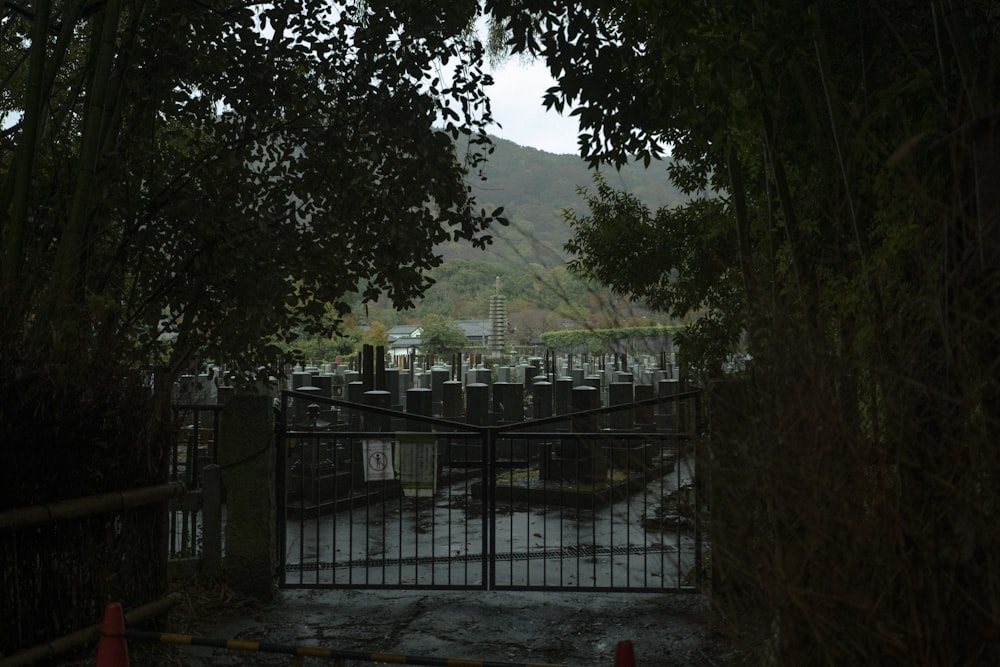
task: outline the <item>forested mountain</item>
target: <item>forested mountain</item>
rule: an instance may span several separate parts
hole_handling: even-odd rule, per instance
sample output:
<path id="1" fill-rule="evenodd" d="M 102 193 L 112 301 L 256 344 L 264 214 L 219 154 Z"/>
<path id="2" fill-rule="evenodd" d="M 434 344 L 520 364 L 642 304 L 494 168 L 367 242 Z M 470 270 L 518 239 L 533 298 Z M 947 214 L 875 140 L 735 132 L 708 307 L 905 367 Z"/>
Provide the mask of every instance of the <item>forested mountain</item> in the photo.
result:
<path id="1" fill-rule="evenodd" d="M 496 149 L 485 166 L 486 181 L 470 180 L 477 198 L 486 206 L 502 206 L 511 224 L 506 228 L 496 228 L 492 231 L 495 241 L 485 254 L 467 243 L 450 243 L 445 249 L 445 258 L 483 259 L 518 266 L 536 263 L 548 268 L 562 265 L 567 257 L 562 247 L 571 233 L 561 214 L 564 209 L 582 210 L 586 205 L 577 190 L 580 186 L 592 189 L 593 173 L 588 171 L 586 163 L 577 155 L 557 155 L 492 137 Z M 609 167 L 601 171 L 611 186 L 630 192 L 653 209 L 680 203 L 685 198 L 669 183 L 664 164 L 654 164 L 648 169 L 630 164 L 617 171 Z"/>
<path id="2" fill-rule="evenodd" d="M 611 297 L 607 291 L 574 278 L 564 266 L 568 256 L 563 247 L 571 232 L 561 213 L 566 209 L 585 210 L 586 204 L 577 188 L 592 188 L 593 173 L 579 156 L 553 154 L 492 137 L 496 149 L 485 168 L 486 181 L 470 180 L 478 199 L 488 209 L 502 206 L 511 225 L 491 228 L 495 242 L 484 251 L 469 244 L 450 243 L 442 250 L 446 263 L 430 272 L 436 282 L 412 310 L 396 313 L 386 304 L 368 304 L 368 319 L 390 324 L 418 320 L 432 313 L 456 319 L 485 318 L 489 311 L 489 298 L 496 292 L 496 279 L 500 277 L 500 291 L 506 298 L 512 321 L 524 335 L 576 324 L 604 325 L 629 321 L 650 315 L 645 309 Z M 649 170 L 627 164 L 620 172 L 611 168 L 601 171 L 610 184 L 633 194 L 652 208 L 680 203 L 684 198 L 668 181 L 664 166 L 652 165 Z"/>

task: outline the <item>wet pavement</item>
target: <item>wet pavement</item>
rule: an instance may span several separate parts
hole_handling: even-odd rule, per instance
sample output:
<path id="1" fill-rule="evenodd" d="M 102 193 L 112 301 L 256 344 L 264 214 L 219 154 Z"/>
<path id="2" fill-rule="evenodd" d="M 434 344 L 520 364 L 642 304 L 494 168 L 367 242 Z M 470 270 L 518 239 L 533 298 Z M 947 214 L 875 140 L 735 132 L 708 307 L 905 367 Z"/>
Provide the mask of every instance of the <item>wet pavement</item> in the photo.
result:
<path id="1" fill-rule="evenodd" d="M 541 663 L 580 666 L 613 666 L 619 641 L 632 641 L 637 665 L 685 666 L 723 664 L 729 652 L 726 641 L 712 629 L 708 598 L 698 593 L 676 594 L 371 590 L 280 590 L 275 602 L 226 618 L 222 618 L 203 628 L 206 636 L 370 653 L 378 652 L 442 659 L 461 659 L 518 664 Z M 200 667 L 209 665 L 292 664 L 290 656 L 187 646 L 182 650 L 183 664 Z M 304 665 L 321 663 L 320 658 L 305 658 Z M 379 664 L 349 660 L 346 665 Z"/>
<path id="2" fill-rule="evenodd" d="M 681 527 L 664 525 L 657 516 L 673 493 L 693 480 L 692 463 L 679 457 L 669 469 L 644 473 L 638 486 L 601 507 L 566 508 L 553 493 L 531 502 L 499 501 L 496 521 L 485 523 L 472 476 L 442 485 L 432 499 L 393 498 L 320 517 L 288 521 L 286 533 L 286 583 L 304 587 L 280 589 L 275 601 L 266 605 L 225 605 L 195 627 L 174 627 L 172 631 L 210 637 L 357 652 L 495 663 L 612 667 L 619 641 L 631 640 L 638 665 L 686 666 L 727 664 L 730 643 L 712 628 L 712 614 L 707 597 L 697 592 L 664 592 L 690 583 L 695 551 L 694 535 Z M 180 664 L 201 667 L 212 665 L 294 665 L 290 656 L 189 646 L 176 651 Z M 493 582 L 501 590 L 481 591 L 484 578 L 481 550 L 485 535 L 506 558 L 496 566 Z M 539 585 L 581 589 L 570 592 L 510 590 Z M 634 588 L 637 592 L 596 592 L 587 587 Z M 443 590 L 444 585 L 458 584 L 473 590 Z M 304 658 L 305 665 L 327 662 L 320 658 Z M 344 665 L 380 664 L 349 659 Z M 542 489 L 529 472 L 521 476 Z M 309 586 L 355 586 L 351 588 L 305 588 Z M 360 591 L 357 586 L 369 583 L 377 587 Z"/>

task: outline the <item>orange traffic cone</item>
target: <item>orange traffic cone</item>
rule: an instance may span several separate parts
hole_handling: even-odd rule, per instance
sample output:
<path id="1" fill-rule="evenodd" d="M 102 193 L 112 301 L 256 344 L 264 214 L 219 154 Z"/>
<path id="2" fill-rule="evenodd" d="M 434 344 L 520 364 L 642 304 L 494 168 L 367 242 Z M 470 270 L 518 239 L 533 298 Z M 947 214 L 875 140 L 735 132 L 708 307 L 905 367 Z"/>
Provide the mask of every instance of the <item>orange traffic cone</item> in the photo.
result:
<path id="1" fill-rule="evenodd" d="M 636 663 L 633 645 L 631 640 L 622 640 L 617 645 L 616 655 L 614 667 L 636 667 Z"/>
<path id="2" fill-rule="evenodd" d="M 113 602 L 106 605 L 102 622 L 101 632 L 96 661 L 96 667 L 129 667 L 127 644 L 124 635 L 124 618 L 121 603 Z"/>

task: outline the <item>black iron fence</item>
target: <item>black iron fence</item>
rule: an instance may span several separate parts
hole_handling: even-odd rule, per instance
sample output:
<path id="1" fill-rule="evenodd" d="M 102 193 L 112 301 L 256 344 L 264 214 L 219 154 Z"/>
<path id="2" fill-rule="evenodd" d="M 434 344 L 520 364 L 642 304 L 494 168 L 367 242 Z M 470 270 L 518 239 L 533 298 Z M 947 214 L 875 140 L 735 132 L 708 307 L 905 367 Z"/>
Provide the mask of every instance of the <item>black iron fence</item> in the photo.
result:
<path id="1" fill-rule="evenodd" d="M 191 493 L 181 502 L 173 502 L 168 513 L 168 558 L 176 563 L 184 561 L 199 563 L 205 554 L 205 509 L 203 499 L 206 466 L 218 463 L 218 450 L 223 404 L 193 404 L 179 403 L 172 405 L 175 436 L 169 463 L 169 481 L 182 483 Z M 214 533 L 219 530 L 219 520 L 210 516 L 208 523 Z M 221 493 L 220 480 L 212 479 L 214 493 Z M 218 535 L 207 536 L 209 544 L 218 543 Z M 217 559 L 220 555 L 212 552 L 209 557 Z M 212 512 L 218 511 L 213 505 Z"/>
<path id="2" fill-rule="evenodd" d="M 378 588 L 448 588 L 521 590 L 670 591 L 695 590 L 701 577 L 702 541 L 697 465 L 700 429 L 700 392 L 689 392 L 513 424 L 474 425 L 293 391 L 282 393 L 278 449 L 279 571 L 285 587 Z"/>

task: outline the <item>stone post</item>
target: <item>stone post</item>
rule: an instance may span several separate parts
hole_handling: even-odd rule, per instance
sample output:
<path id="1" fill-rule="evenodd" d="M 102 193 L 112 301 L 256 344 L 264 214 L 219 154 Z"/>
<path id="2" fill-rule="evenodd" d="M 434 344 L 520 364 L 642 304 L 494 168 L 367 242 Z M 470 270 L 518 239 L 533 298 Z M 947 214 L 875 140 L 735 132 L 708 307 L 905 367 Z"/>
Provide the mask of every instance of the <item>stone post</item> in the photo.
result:
<path id="1" fill-rule="evenodd" d="M 201 574 L 206 577 L 211 578 L 217 577 L 221 569 L 222 555 L 222 523 L 221 519 L 222 495 L 222 474 L 220 466 L 213 464 L 207 464 L 202 472 L 203 487 L 202 518 L 203 522 L 202 567 Z"/>
<path id="2" fill-rule="evenodd" d="M 223 470 L 223 481 L 227 496 L 225 576 L 232 588 L 263 601 L 270 601 L 275 595 L 276 544 L 275 455 L 273 412 L 270 397 L 261 395 L 235 395 L 225 404 L 220 439 L 219 465 Z"/>

